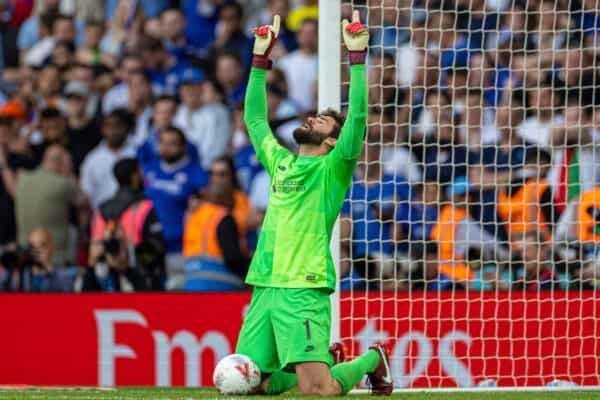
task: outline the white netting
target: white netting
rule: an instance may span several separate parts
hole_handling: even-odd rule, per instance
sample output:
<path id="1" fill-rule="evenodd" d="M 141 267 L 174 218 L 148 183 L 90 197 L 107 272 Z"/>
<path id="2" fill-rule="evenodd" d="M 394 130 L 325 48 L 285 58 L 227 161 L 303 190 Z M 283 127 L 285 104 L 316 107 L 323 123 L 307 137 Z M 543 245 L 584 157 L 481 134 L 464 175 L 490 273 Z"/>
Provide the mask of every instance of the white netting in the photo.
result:
<path id="1" fill-rule="evenodd" d="M 596 244 L 600 239 L 600 117 L 596 79 L 600 49 L 600 0 L 446 0 L 343 0 L 342 15 L 348 18 L 353 7 L 359 9 L 371 32 L 368 67 L 369 91 L 369 114 L 366 144 L 341 221 L 342 256 L 341 331 L 353 354 L 363 353 L 374 340 L 385 340 L 393 351 L 393 366 L 397 386 L 472 386 L 476 385 L 541 386 L 556 380 L 583 385 L 599 385 L 597 289 L 600 264 Z M 342 98 L 347 106 L 348 64 L 342 67 Z"/>

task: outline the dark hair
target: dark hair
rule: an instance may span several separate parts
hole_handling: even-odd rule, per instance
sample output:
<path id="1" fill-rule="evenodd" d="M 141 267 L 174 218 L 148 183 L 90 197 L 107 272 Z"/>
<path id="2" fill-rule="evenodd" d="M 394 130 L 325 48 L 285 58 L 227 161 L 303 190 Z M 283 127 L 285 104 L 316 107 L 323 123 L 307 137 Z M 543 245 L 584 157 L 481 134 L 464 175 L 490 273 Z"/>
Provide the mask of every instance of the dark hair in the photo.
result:
<path id="1" fill-rule="evenodd" d="M 46 119 L 63 118 L 63 116 L 60 111 L 56 108 L 52 107 L 50 107 L 43 109 L 40 113 L 40 119 Z"/>
<path id="2" fill-rule="evenodd" d="M 227 0 L 224 5 L 221 6 L 221 12 L 226 8 L 230 8 L 234 9 L 237 15 L 240 20 L 243 18 L 243 8 L 241 4 L 234 0 Z"/>
<path id="3" fill-rule="evenodd" d="M 55 23 L 62 20 L 68 21 L 72 23 L 74 23 L 74 19 L 72 16 L 64 14 L 59 14 L 57 15 L 56 16 L 54 22 Z"/>
<path id="4" fill-rule="evenodd" d="M 241 67 L 243 67 L 243 63 L 242 59 L 240 55 L 237 51 L 226 49 L 222 50 L 220 50 L 217 54 L 217 58 L 216 56 L 217 61 L 221 58 L 230 57 L 234 59 Z"/>
<path id="5" fill-rule="evenodd" d="M 231 184 L 234 189 L 239 190 L 241 187 L 239 181 L 237 177 L 235 165 L 233 158 L 229 156 L 223 156 L 214 160 L 212 163 L 213 164 L 217 162 L 222 162 L 226 163 L 231 173 Z"/>
<path id="6" fill-rule="evenodd" d="M 153 102 L 153 105 L 155 105 L 160 102 L 167 101 L 169 101 L 175 103 L 176 106 L 177 104 L 177 100 L 175 96 L 170 95 L 166 94 L 162 94 L 155 98 Z"/>
<path id="7" fill-rule="evenodd" d="M 226 99 L 226 92 L 222 84 L 215 79 L 211 78 L 205 81 L 205 83 L 207 83 L 213 86 L 214 90 L 220 95 L 222 99 Z"/>
<path id="8" fill-rule="evenodd" d="M 426 105 L 428 101 L 431 96 L 437 96 L 443 98 L 447 103 L 451 103 L 450 98 L 448 95 L 448 93 L 444 91 L 437 88 L 432 88 L 428 90 L 427 91 L 425 95 L 425 103 Z"/>
<path id="9" fill-rule="evenodd" d="M 45 28 L 50 31 L 52 31 L 54 23 L 57 18 L 58 14 L 53 11 L 49 11 L 51 12 L 46 12 L 40 15 L 39 20 L 39 22 L 40 26 Z"/>
<path id="10" fill-rule="evenodd" d="M 343 125 L 345 120 L 344 116 L 339 112 L 331 108 L 329 108 L 319 113 L 319 116 L 326 117 L 330 117 L 334 119 L 335 123 L 333 130 L 330 132 L 329 137 L 337 139 L 339 136 Z"/>
<path id="11" fill-rule="evenodd" d="M 159 132 L 159 137 L 167 133 L 173 133 L 177 135 L 179 139 L 181 144 L 184 145 L 186 144 L 186 139 L 185 135 L 182 130 L 172 125 L 169 126 L 164 128 Z"/>
<path id="12" fill-rule="evenodd" d="M 70 53 L 74 53 L 76 51 L 76 47 L 74 43 L 70 41 L 66 41 L 62 40 L 64 41 L 60 41 L 55 44 L 54 49 L 58 48 L 59 47 L 65 47 Z"/>
<path id="13" fill-rule="evenodd" d="M 129 59 L 135 59 L 139 61 L 142 61 L 142 57 L 141 56 L 138 52 L 128 51 L 129 52 L 125 52 L 120 58 L 119 62 L 119 66 L 122 66 L 124 60 Z"/>
<path id="14" fill-rule="evenodd" d="M 306 24 L 313 24 L 318 27 L 318 20 L 314 18 L 304 18 L 301 23 L 300 26 L 302 26 Z"/>
<path id="15" fill-rule="evenodd" d="M 150 36 L 143 36 L 140 40 L 138 46 L 137 46 L 140 52 L 148 52 L 161 51 L 165 49 L 161 40 Z"/>
<path id="16" fill-rule="evenodd" d="M 113 173 L 120 187 L 124 187 L 131 186 L 131 179 L 134 173 L 138 171 L 139 165 L 138 161 L 133 158 L 125 158 L 120 160 L 114 165 L 113 169 Z"/>
<path id="17" fill-rule="evenodd" d="M 136 121 L 134 114 L 125 108 L 117 108 L 106 115 L 104 120 L 111 118 L 117 119 L 120 123 L 124 124 L 128 133 L 134 128 Z"/>

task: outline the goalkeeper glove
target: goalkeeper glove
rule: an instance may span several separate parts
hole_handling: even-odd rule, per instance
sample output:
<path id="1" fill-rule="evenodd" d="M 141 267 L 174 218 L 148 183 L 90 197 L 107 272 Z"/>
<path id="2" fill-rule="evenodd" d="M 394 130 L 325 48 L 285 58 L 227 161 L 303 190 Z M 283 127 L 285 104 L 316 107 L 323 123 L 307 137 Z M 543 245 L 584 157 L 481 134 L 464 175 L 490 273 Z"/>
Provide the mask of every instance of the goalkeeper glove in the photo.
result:
<path id="1" fill-rule="evenodd" d="M 369 40 L 369 33 L 366 26 L 360 23 L 360 14 L 358 10 L 355 10 L 353 14 L 353 20 L 350 24 L 349 20 L 344 19 L 342 23 L 343 39 L 346 46 L 349 52 L 349 56 L 350 64 L 365 64 L 366 50 Z"/>
<path id="2" fill-rule="evenodd" d="M 266 69 L 270 69 L 272 64 L 269 58 L 271 52 L 277 40 L 280 28 L 280 15 L 274 15 L 273 20 L 273 24 L 254 28 L 255 40 L 253 51 L 254 55 L 252 65 L 255 67 Z"/>

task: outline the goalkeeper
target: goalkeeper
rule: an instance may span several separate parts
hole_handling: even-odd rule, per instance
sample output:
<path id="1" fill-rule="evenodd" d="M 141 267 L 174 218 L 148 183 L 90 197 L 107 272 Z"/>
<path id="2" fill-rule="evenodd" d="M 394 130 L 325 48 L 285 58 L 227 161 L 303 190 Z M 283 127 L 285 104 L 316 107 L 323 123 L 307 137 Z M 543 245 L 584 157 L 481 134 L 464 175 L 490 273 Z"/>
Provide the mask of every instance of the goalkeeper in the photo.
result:
<path id="1" fill-rule="evenodd" d="M 266 215 L 255 255 L 252 261 L 246 282 L 254 287 L 251 304 L 241 330 L 236 352 L 250 357 L 258 366 L 263 374 L 263 382 L 259 391 L 269 394 L 279 394 L 297 385 L 303 394 L 321 396 L 346 394 L 367 374 L 372 394 L 389 395 L 393 387 L 387 351 L 382 345 L 375 345 L 366 353 L 351 362 L 334 365 L 333 355 L 329 351 L 331 315 L 329 295 L 335 290 L 335 271 L 329 247 L 332 229 L 350 185 L 361 150 L 365 131 L 367 114 L 367 92 L 365 62 L 369 33 L 359 20 L 359 13 L 355 10 L 353 22 L 343 21 L 343 38 L 349 53 L 351 74 L 349 108 L 346 120 L 334 110 L 328 110 L 308 119 L 293 134 L 299 146 L 299 155 L 293 154 L 279 145 L 268 124 L 265 82 L 267 70 L 272 66 L 268 56 L 278 36 L 280 20 L 276 14 L 273 25 L 255 28 L 254 56 L 245 101 L 245 122 L 258 158 L 271 177 L 270 196 Z"/>

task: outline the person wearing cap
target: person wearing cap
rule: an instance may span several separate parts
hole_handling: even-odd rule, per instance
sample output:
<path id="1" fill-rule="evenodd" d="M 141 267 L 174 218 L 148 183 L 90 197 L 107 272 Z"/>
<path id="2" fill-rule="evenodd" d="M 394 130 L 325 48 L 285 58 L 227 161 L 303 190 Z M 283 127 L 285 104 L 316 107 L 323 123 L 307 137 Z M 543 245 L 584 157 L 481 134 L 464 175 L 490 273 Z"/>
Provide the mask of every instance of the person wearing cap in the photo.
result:
<path id="1" fill-rule="evenodd" d="M 194 68 L 184 70 L 179 88 L 179 94 L 182 102 L 178 108 L 173 123 L 184 132 L 186 137 L 198 149 L 201 166 L 208 171 L 212 162 L 216 159 L 226 154 L 231 135 L 231 127 L 230 114 L 226 106 L 221 103 L 213 102 L 205 96 L 207 86 L 212 83 L 206 82 L 203 72 Z"/>
<path id="2" fill-rule="evenodd" d="M 477 190 L 466 177 L 462 176 L 454 179 L 446 189 L 446 198 L 450 200 L 441 206 L 437 223 L 433 228 L 431 234 L 431 239 L 437 241 L 441 261 L 440 272 L 456 281 L 471 281 L 475 275 L 473 270 L 469 267 L 467 257 L 472 248 L 483 256 L 489 256 L 497 260 L 505 260 L 509 256 L 507 249 L 492 235 L 486 231 L 470 216 L 469 199 L 471 192 Z"/>
<path id="3" fill-rule="evenodd" d="M 99 144 L 102 138 L 100 134 L 100 123 L 94 118 L 90 118 L 86 112 L 88 99 L 90 94 L 89 87 L 84 83 L 80 81 L 70 81 L 65 87 L 63 93 L 66 105 L 67 125 L 66 133 L 68 140 L 68 148 L 73 160 L 74 171 L 78 176 L 80 167 L 88 153 Z"/>

